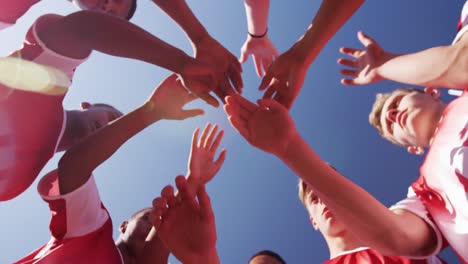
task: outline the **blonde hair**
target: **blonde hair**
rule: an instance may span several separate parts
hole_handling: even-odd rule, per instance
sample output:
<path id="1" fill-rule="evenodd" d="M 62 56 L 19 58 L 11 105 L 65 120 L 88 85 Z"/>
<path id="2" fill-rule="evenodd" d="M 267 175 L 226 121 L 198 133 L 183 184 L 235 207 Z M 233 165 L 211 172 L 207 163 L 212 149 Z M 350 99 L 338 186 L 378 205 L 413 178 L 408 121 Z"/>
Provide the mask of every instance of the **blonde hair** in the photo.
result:
<path id="1" fill-rule="evenodd" d="M 405 146 L 392 138 L 384 135 L 383 129 L 381 121 L 381 118 L 383 107 L 387 100 L 394 94 L 398 93 L 406 95 L 412 92 L 419 92 L 421 93 L 424 92 L 418 89 L 410 88 L 400 88 L 395 90 L 390 93 L 380 93 L 376 94 L 376 98 L 371 111 L 369 115 L 369 123 L 374 127 L 375 127 L 381 136 L 394 144 L 400 146 Z"/>

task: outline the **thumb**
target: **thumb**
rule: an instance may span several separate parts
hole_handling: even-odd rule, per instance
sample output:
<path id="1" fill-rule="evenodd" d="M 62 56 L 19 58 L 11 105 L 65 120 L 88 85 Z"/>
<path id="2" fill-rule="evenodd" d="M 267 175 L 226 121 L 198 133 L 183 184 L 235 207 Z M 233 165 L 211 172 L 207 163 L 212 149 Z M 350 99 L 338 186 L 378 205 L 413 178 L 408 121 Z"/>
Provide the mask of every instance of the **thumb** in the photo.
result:
<path id="1" fill-rule="evenodd" d="M 242 63 L 246 62 L 248 58 L 249 55 L 248 52 L 244 51 L 241 51 L 241 55 L 239 59 L 239 62 Z"/>
<path id="2" fill-rule="evenodd" d="M 358 30 L 358 35 L 357 35 L 360 42 L 366 47 L 367 47 L 375 42 L 374 40 L 365 34 L 363 33 L 365 32 L 359 31 Z"/>
<path id="3" fill-rule="evenodd" d="M 280 103 L 273 99 L 261 99 L 257 101 L 260 107 L 263 108 L 268 108 L 273 111 L 280 110 L 284 108 L 284 106 L 280 104 Z"/>
<path id="4" fill-rule="evenodd" d="M 210 198 L 206 190 L 206 189 L 205 185 L 201 185 L 197 191 L 197 196 L 200 207 L 200 210 L 203 218 L 206 219 L 213 218 L 214 214 L 212 208 Z"/>
<path id="5" fill-rule="evenodd" d="M 199 115 L 203 115 L 204 113 L 205 112 L 201 109 L 190 109 L 188 110 L 182 110 L 182 112 L 181 119 L 185 119 L 194 117 Z"/>

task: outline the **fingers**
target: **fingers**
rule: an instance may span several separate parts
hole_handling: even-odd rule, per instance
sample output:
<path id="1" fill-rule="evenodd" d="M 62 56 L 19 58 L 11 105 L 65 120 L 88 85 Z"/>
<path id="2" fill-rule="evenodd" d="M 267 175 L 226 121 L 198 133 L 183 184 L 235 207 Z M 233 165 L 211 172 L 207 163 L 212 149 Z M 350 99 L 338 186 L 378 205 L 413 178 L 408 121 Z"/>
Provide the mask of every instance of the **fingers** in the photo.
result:
<path id="1" fill-rule="evenodd" d="M 204 110 L 200 109 L 191 109 L 187 110 L 182 110 L 182 114 L 180 118 L 182 120 L 190 118 L 201 115 L 204 115 Z"/>
<path id="2" fill-rule="evenodd" d="M 269 88 L 267 90 L 264 94 L 262 98 L 265 99 L 271 98 L 276 94 L 274 93 L 278 93 L 281 87 L 279 81 L 275 79 L 274 78 L 270 84 Z"/>
<path id="3" fill-rule="evenodd" d="M 366 48 L 370 45 L 376 42 L 374 40 L 370 37 L 363 33 L 362 31 L 358 31 L 357 36 L 359 40 Z"/>
<path id="4" fill-rule="evenodd" d="M 267 70 L 264 77 L 263 78 L 261 84 L 260 84 L 258 89 L 261 91 L 268 87 L 268 86 L 271 82 L 274 77 L 274 76 L 271 72 L 270 74 L 270 70 Z M 271 66 L 270 67 L 271 69 Z"/>
<path id="5" fill-rule="evenodd" d="M 197 192 L 197 197 L 199 202 L 201 215 L 202 219 L 209 220 L 210 220 L 214 219 L 214 215 L 213 210 L 211 204 L 210 198 L 206 190 L 205 185 L 201 185 L 203 186 L 200 186 Z"/>
<path id="6" fill-rule="evenodd" d="M 280 110 L 284 108 L 284 106 L 275 100 L 269 99 L 259 99 L 258 102 L 259 106 L 263 108 L 267 108 L 271 110 L 271 111 L 275 111 Z"/>
<path id="7" fill-rule="evenodd" d="M 340 47 L 340 52 L 345 55 L 352 56 L 350 57 L 358 58 L 363 51 L 363 50 L 351 48 L 346 47 L 342 47 L 341 49 Z"/>
<path id="8" fill-rule="evenodd" d="M 216 108 L 219 107 L 219 102 L 212 96 L 208 93 L 200 93 L 196 95 L 208 104 Z"/>
<path id="9" fill-rule="evenodd" d="M 193 133 L 192 137 L 191 148 L 191 153 L 197 148 L 198 144 L 197 145 L 198 140 L 198 136 L 200 129 L 201 128 L 196 128 Z"/>
<path id="10" fill-rule="evenodd" d="M 359 67 L 358 66 L 358 64 L 357 60 L 352 60 L 340 58 L 337 62 L 337 63 L 341 65 L 350 67 L 355 68 Z"/>
<path id="11" fill-rule="evenodd" d="M 253 59 L 255 67 L 256 72 L 258 76 L 259 77 L 261 78 L 264 74 L 263 68 L 262 65 L 262 61 L 260 57 L 261 56 L 257 56 L 253 55 Z"/>
<path id="12" fill-rule="evenodd" d="M 163 216 L 167 211 L 167 200 L 161 197 L 157 197 L 152 201 L 153 209 L 151 215 L 151 221 L 153 225 L 157 229 L 159 229 L 161 225 Z"/>
<path id="13" fill-rule="evenodd" d="M 241 119 L 241 118 L 234 116 L 229 116 L 228 118 L 230 123 L 244 138 L 248 139 L 250 138 L 247 121 Z"/>
<path id="14" fill-rule="evenodd" d="M 203 147 L 204 143 L 205 142 L 211 127 L 211 124 L 209 123 L 207 123 L 203 131 L 199 141 L 197 145 L 198 148 Z"/>
<path id="15" fill-rule="evenodd" d="M 250 54 L 249 54 L 248 50 L 244 50 L 246 51 L 241 51 L 241 55 L 239 59 L 240 64 L 241 63 L 245 63 L 247 61 Z"/>
<path id="16" fill-rule="evenodd" d="M 218 129 L 218 125 L 216 124 L 215 124 L 209 133 L 208 137 L 202 142 L 203 148 L 209 148 L 209 145 L 210 147 L 213 140 L 214 136 L 215 136 Z"/>
<path id="17" fill-rule="evenodd" d="M 167 202 L 168 207 L 170 208 L 175 206 L 177 202 L 177 201 L 174 194 L 174 189 L 171 185 L 167 185 L 162 189 L 161 194 L 162 198 L 164 198 Z"/>
<path id="18" fill-rule="evenodd" d="M 215 162 L 214 165 L 215 165 L 215 169 L 213 175 L 217 174 L 219 170 L 223 164 L 225 160 L 226 156 L 226 152 L 227 152 L 224 148 L 220 153 L 219 157 L 218 158 Z"/>
<path id="19" fill-rule="evenodd" d="M 241 94 L 243 86 L 243 81 L 241 75 L 242 71 L 242 67 L 238 60 L 235 57 L 231 63 L 231 64 L 227 70 L 227 76 L 237 92 Z"/>
<path id="20" fill-rule="evenodd" d="M 229 96 L 232 98 L 231 103 L 237 104 L 239 106 L 245 109 L 249 112 L 255 112 L 258 106 L 243 97 L 239 95 L 234 95 L 236 96 Z"/>
<path id="21" fill-rule="evenodd" d="M 340 73 L 347 76 L 357 77 L 358 75 L 358 71 L 346 69 L 342 69 L 341 71 L 340 69 Z"/>
<path id="22" fill-rule="evenodd" d="M 222 129 L 217 135 L 212 145 L 210 141 L 209 144 L 207 144 L 208 147 L 211 146 L 210 148 L 210 152 L 216 152 L 223 137 L 224 133 L 224 132 Z"/>
<path id="23" fill-rule="evenodd" d="M 182 202 L 186 203 L 194 207 L 198 206 L 196 201 L 195 198 L 195 194 L 193 194 L 191 188 L 189 188 L 187 181 L 184 176 L 177 176 L 175 180 L 177 188 L 178 188 L 179 194 Z"/>
<path id="24" fill-rule="evenodd" d="M 359 83 L 358 83 L 353 79 L 341 79 L 341 83 L 344 85 L 348 85 L 352 86 L 359 85 Z"/>

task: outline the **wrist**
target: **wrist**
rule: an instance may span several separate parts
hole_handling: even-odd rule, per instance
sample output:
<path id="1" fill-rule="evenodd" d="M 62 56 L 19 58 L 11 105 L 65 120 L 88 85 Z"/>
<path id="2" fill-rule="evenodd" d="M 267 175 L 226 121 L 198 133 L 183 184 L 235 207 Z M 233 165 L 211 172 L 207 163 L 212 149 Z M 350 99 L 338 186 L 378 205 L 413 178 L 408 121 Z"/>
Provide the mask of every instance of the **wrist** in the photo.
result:
<path id="1" fill-rule="evenodd" d="M 162 119 L 163 119 L 161 111 L 156 107 L 155 102 L 154 102 L 150 100 L 146 102 L 140 107 L 137 110 L 140 114 L 143 117 L 141 118 L 146 125 L 150 125 Z"/>
<path id="2" fill-rule="evenodd" d="M 252 33 L 249 31 L 247 32 L 250 37 L 255 38 L 263 38 L 267 36 L 268 30 L 268 26 L 262 33 L 252 32 Z"/>
<path id="3" fill-rule="evenodd" d="M 393 59 L 399 56 L 399 54 L 393 54 L 388 52 L 384 52 L 384 53 L 379 61 L 375 70 L 376 73 L 379 79 L 379 80 L 388 79 L 386 78 L 385 77 L 385 67 L 387 63 L 388 62 Z"/>
<path id="4" fill-rule="evenodd" d="M 192 46 L 194 50 L 198 49 L 201 46 L 203 46 L 203 42 L 204 43 L 213 39 L 212 38 L 206 30 L 202 30 L 204 31 L 197 34 L 192 37 L 189 36 L 190 40 L 191 40 Z"/>
<path id="5" fill-rule="evenodd" d="M 287 161 L 294 157 L 295 150 L 296 150 L 298 145 L 300 145 L 302 138 L 296 129 L 295 132 L 289 137 L 290 139 L 282 150 L 276 154 L 277 157 L 282 160 L 286 162 Z"/>

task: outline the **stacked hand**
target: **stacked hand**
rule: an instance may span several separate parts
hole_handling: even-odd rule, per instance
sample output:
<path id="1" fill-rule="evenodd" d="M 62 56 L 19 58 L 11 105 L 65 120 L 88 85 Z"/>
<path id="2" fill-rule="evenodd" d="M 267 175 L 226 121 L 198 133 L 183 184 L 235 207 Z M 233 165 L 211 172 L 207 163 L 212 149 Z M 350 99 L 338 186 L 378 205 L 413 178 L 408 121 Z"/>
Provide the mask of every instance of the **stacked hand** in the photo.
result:
<path id="1" fill-rule="evenodd" d="M 294 124 L 286 108 L 275 101 L 270 99 L 265 99 L 259 100 L 257 105 L 238 95 L 227 97 L 226 101 L 225 110 L 232 125 L 249 143 L 258 148 L 275 155 L 280 156 L 285 152 L 291 139 L 294 137 L 297 132 Z"/>
<path id="2" fill-rule="evenodd" d="M 204 114 L 203 110 L 197 109 L 184 110 L 183 107 L 188 103 L 198 98 L 186 90 L 175 74 L 171 75 L 162 82 L 159 85 L 150 97 L 145 104 L 150 114 L 150 118 L 161 119 L 183 120 L 184 119 Z"/>
<path id="3" fill-rule="evenodd" d="M 276 49 L 273 44 L 267 36 L 260 38 L 254 38 L 249 35 L 246 40 L 241 49 L 241 56 L 239 60 L 241 64 L 242 63 L 246 62 L 249 56 L 252 55 L 257 75 L 260 77 L 263 77 L 273 61 L 280 55 Z"/>
<path id="4" fill-rule="evenodd" d="M 214 89 L 215 94 L 223 101 L 225 96 L 232 94 L 236 91 L 240 94 L 243 84 L 241 76 L 242 68 L 237 58 L 217 41 L 209 36 L 205 36 L 201 41 L 196 44 L 195 51 L 195 58 L 211 65 L 217 68 L 218 72 L 215 78 L 217 85 Z"/>
<path id="5" fill-rule="evenodd" d="M 290 109 L 300 90 L 303 84 L 308 66 L 304 63 L 303 59 L 290 49 L 281 55 L 270 65 L 259 87 L 259 91 L 268 88 L 264 94 L 263 99 L 273 98 L 288 109 Z"/>

